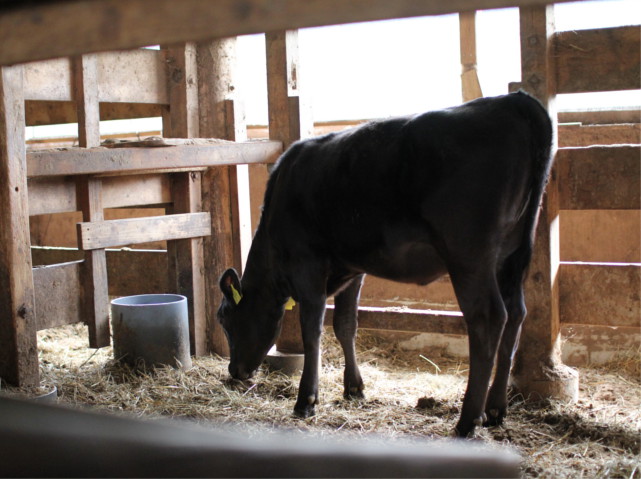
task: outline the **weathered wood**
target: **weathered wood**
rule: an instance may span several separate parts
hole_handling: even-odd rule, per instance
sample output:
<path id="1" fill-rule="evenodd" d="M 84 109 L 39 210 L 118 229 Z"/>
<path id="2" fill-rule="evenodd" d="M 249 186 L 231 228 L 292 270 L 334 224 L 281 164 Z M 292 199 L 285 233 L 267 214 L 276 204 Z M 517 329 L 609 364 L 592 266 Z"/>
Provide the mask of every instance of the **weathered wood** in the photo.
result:
<path id="1" fill-rule="evenodd" d="M 26 126 L 50 125 L 54 124 L 73 123 L 77 122 L 77 115 L 75 102 L 67 101 L 49 101 L 27 100 L 25 103 L 25 116 Z M 100 117 L 103 121 L 110 120 L 125 119 L 146 118 L 162 116 L 162 115 L 167 106 L 158 104 L 128 103 L 114 103 L 100 102 L 99 107 Z"/>
<path id="2" fill-rule="evenodd" d="M 359 306 L 358 311 L 358 329 L 368 329 L 392 331 L 450 334 L 463 335 L 468 334 L 462 312 L 452 311 L 421 310 L 405 308 L 384 308 Z M 326 308 L 325 324 L 330 325 L 333 319 L 334 308 L 330 305 Z"/>
<path id="3" fill-rule="evenodd" d="M 573 366 L 592 367 L 614 362 L 621 359 L 622 355 L 638 349 L 641 342 L 641 332 L 638 325 L 634 327 L 606 326 L 591 324 L 564 324 L 562 326 L 562 333 L 564 338 L 563 359 L 566 364 Z"/>
<path id="4" fill-rule="evenodd" d="M 78 229 L 79 247 L 84 250 L 91 250 L 133 244 L 167 240 L 183 239 L 210 235 L 211 222 L 209 213 L 197 213 L 179 214 L 162 216 L 78 223 Z"/>
<path id="5" fill-rule="evenodd" d="M 611 326 L 617 326 L 638 327 L 641 314 L 641 303 L 640 299 L 641 283 L 641 265 L 615 264 L 563 263 L 559 275 L 559 282 L 561 321 L 565 323 L 584 324 L 597 324 Z"/>
<path id="6" fill-rule="evenodd" d="M 200 0 L 184 0 L 178 4 L 173 0 L 157 0 L 151 10 L 147 0 L 95 0 L 91 2 L 60 1 L 26 5 L 3 11 L 0 15 L 0 65 L 76 55 L 91 52 L 126 49 L 157 44 L 171 44 L 269 31 L 345 23 L 408 17 L 513 6 L 543 5 L 549 0 L 454 0 L 447 2 L 432 0 L 417 2 L 413 0 L 353 0 L 349 2 L 338 0 L 303 2 L 296 0 L 284 0 L 275 4 L 270 0 L 246 0 L 241 8 L 236 0 L 218 0 L 215 8 Z"/>
<path id="7" fill-rule="evenodd" d="M 562 111 L 558 113 L 558 119 L 560 123 L 570 123 L 577 122 L 586 125 L 600 125 L 620 123 L 639 123 L 641 120 L 641 110 L 637 107 L 605 109 L 598 109 L 575 111 Z M 638 139 L 633 143 L 638 143 Z"/>
<path id="8" fill-rule="evenodd" d="M 553 166 L 540 214 L 539 221 L 535 234 L 535 248 L 525 287 L 526 302 L 528 314 L 522 329 L 522 336 L 513 371 L 513 382 L 525 396 L 532 394 L 536 397 L 551 397 L 564 400 L 575 401 L 578 396 L 578 374 L 561 362 L 558 280 L 559 260 L 559 212 L 558 173 Z M 522 87 L 542 102 L 553 119 L 556 120 L 555 96 L 556 90 L 554 73 L 556 69 L 551 40 L 554 33 L 553 5 L 542 7 L 520 8 Z"/>
<path id="9" fill-rule="evenodd" d="M 96 174 L 112 172 L 135 172 L 140 170 L 202 167 L 274 162 L 282 150 L 281 142 L 261 140 L 238 143 L 225 143 L 218 145 L 191 145 L 160 148 L 101 148 L 35 151 L 27 153 L 27 173 L 28 177 L 77 175 L 84 174 Z"/>
<path id="10" fill-rule="evenodd" d="M 459 12 L 460 48 L 461 66 L 462 97 L 464 102 L 483 97 L 478 77 L 476 47 L 476 11 Z"/>
<path id="11" fill-rule="evenodd" d="M 193 355 L 201 356 L 207 353 L 206 315 L 205 292 L 205 276 L 203 242 L 202 238 L 189 238 L 172 241 L 168 241 L 169 280 L 173 291 L 188 297 L 190 337 L 190 348 Z M 173 206 L 170 211 L 175 214 L 182 213 L 194 213 L 202 211 L 201 186 L 201 173 L 193 173 L 173 174 L 172 188 Z"/>
<path id="12" fill-rule="evenodd" d="M 560 184 L 560 209 L 632 209 L 637 210 L 641 208 L 641 146 L 613 146 L 608 147 L 568 148 L 558 150 L 557 158 L 558 173 L 563 180 Z"/>
<path id="13" fill-rule="evenodd" d="M 641 123 L 629 124 L 584 125 L 578 124 L 559 125 L 559 130 L 558 139 L 560 148 L 571 147 L 583 147 L 595 145 L 638 144 L 641 142 Z M 639 114 L 637 119 L 641 118 Z"/>
<path id="14" fill-rule="evenodd" d="M 81 269 L 82 280 L 81 287 L 81 313 L 88 326 L 90 347 L 98 348 L 110 345 L 109 311 L 108 282 L 105 252 L 104 249 L 95 249 L 91 251 L 85 251 L 84 262 Z M 77 179 L 76 188 L 76 199 L 78 208 L 82 213 L 83 221 L 91 225 L 100 224 L 104 219 L 104 214 L 102 200 L 102 182 L 98 179 L 84 176 Z M 81 242 L 81 237 L 78 233 L 78 241 Z"/>
<path id="15" fill-rule="evenodd" d="M 637 89 L 641 88 L 641 30 L 638 25 L 621 27 L 559 32 L 554 35 L 554 53 L 557 58 L 557 93 L 572 93 Z"/>
<path id="16" fill-rule="evenodd" d="M 163 49 L 167 70 L 166 75 L 168 84 L 169 114 L 167 124 L 163 124 L 163 136 L 167 138 L 199 138 L 198 82 L 197 75 L 197 66 L 196 45 L 192 43 L 187 43 L 180 46 Z"/>
<path id="17" fill-rule="evenodd" d="M 164 174 L 148 174 L 117 177 L 102 177 L 102 196 L 104 208 L 114 208 L 168 204 L 172 201 L 169 175 Z M 29 199 L 29 216 L 37 215 L 77 211 L 75 180 L 71 177 L 42 177 L 28 179 Z"/>
<path id="18" fill-rule="evenodd" d="M 39 385 L 39 376 L 36 331 L 36 318 L 30 246 L 25 154 L 23 80 L 22 66 L 0 68 L 0 206 L 0 290 L 0 377 L 7 382 L 21 386 Z"/>
<path id="19" fill-rule="evenodd" d="M 99 125 L 100 121 L 99 112 L 98 85 L 98 73 L 97 60 L 95 55 L 83 55 L 85 56 L 76 57 L 72 60 L 73 70 L 73 88 L 77 111 L 78 127 L 78 138 L 79 146 L 84 148 L 97 147 L 100 145 L 100 134 Z"/>
<path id="20" fill-rule="evenodd" d="M 84 321 L 84 317 L 82 313 L 81 296 L 82 291 L 81 282 L 81 271 L 83 260 L 32 268 L 33 272 L 37 318 L 37 329 L 41 330 Z"/>

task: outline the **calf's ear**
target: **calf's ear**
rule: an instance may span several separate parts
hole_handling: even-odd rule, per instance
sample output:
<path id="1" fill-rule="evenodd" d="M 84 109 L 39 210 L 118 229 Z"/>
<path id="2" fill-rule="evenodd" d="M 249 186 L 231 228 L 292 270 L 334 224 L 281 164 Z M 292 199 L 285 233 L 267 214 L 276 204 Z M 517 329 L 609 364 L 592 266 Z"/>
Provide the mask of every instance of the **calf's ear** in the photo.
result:
<path id="1" fill-rule="evenodd" d="M 229 268 L 222 275 L 219 282 L 221 291 L 230 302 L 237 305 L 242 300 L 242 291 L 239 276 L 235 269 Z"/>

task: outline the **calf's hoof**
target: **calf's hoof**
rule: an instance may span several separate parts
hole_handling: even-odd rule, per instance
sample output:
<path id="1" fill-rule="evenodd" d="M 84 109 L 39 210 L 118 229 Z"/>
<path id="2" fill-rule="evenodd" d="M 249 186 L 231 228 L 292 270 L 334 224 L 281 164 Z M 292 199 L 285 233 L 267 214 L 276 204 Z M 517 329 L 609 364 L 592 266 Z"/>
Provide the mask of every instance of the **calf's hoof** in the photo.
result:
<path id="1" fill-rule="evenodd" d="M 306 418 L 311 417 L 315 415 L 315 405 L 319 402 L 315 396 L 310 396 L 302 400 L 299 398 L 294 408 L 294 415 L 301 418 Z"/>
<path id="2" fill-rule="evenodd" d="M 478 417 L 468 423 L 468 422 L 459 421 L 454 430 L 452 434 L 453 436 L 463 438 L 473 437 L 475 428 L 478 426 L 482 426 L 487 419 L 485 413 L 480 417 Z"/>
<path id="3" fill-rule="evenodd" d="M 506 415 L 506 408 L 490 408 L 485 412 L 486 419 L 483 423 L 483 426 L 488 427 L 498 426 L 503 424 L 504 419 Z"/>
<path id="4" fill-rule="evenodd" d="M 365 399 L 365 396 L 363 390 L 363 386 L 351 386 L 353 387 L 345 388 L 344 393 L 344 398 L 349 400 L 353 399 L 357 400 L 361 399 Z"/>

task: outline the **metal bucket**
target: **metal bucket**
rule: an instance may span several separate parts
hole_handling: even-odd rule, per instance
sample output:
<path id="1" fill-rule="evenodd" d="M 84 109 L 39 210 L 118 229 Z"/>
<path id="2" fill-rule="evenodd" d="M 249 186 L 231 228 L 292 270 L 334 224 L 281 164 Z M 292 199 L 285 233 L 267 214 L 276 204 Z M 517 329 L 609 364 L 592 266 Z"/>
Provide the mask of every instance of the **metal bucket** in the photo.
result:
<path id="1" fill-rule="evenodd" d="M 191 367 L 187 300 L 185 296 L 170 294 L 145 294 L 118 298 L 111 302 L 111 316 L 113 335 L 114 355 L 116 359 L 134 367 L 145 367 L 167 365 L 177 368 L 187 369 Z"/>

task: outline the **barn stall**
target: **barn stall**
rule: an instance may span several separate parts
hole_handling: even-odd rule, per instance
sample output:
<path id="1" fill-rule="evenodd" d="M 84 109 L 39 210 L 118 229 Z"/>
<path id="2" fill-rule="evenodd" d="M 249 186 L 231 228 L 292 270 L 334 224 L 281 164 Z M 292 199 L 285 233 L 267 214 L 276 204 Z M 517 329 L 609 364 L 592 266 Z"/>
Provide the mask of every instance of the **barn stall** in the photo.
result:
<path id="1" fill-rule="evenodd" d="M 70 17 L 65 3 L 3 11 L 1 60 L 2 66 L 3 183 L 2 274 L 0 330 L 2 383 L 26 388 L 53 382 L 59 389 L 61 402 L 91 403 L 103 408 L 244 424 L 250 433 L 254 425 L 282 425 L 326 435 L 375 431 L 391 438 L 446 435 L 457 414 L 467 366 L 465 360 L 408 351 L 391 343 L 423 342 L 423 349 L 446 337 L 446 354 L 466 332 L 447 279 L 422 289 L 368 280 L 359 312 L 360 327 L 378 333 L 364 336 L 360 348 L 370 364 L 367 402 L 337 405 L 340 361 L 327 337 L 323 392 L 327 407 L 312 421 L 295 421 L 289 417 L 297 382 L 274 372 L 259 378 L 250 386 L 230 385 L 225 379 L 225 365 L 226 345 L 215 319 L 218 274 L 231 264 L 241 271 L 269 165 L 290 143 L 314 130 L 303 87 L 298 80 L 297 35 L 293 28 L 512 5 L 521 6 L 522 83 L 517 85 L 538 97 L 554 116 L 555 93 L 639 89 L 639 26 L 571 32 L 554 32 L 551 9 L 530 1 L 501 3 L 466 2 L 452 6 L 398 2 L 364 10 L 325 4 L 274 12 L 268 2 L 250 2 L 244 14 L 219 4 L 216 14 L 195 2 L 182 5 L 173 27 L 158 33 L 146 10 L 144 21 L 137 17 L 144 2 L 77 2 Z M 527 288 L 529 313 L 514 378 L 519 391 L 505 427 L 478 432 L 485 442 L 516 445 L 526 457 L 523 467 L 528 475 L 590 473 L 635 475 L 639 443 L 638 389 L 639 305 L 639 111 L 631 112 L 563 113 L 559 117 L 559 149 L 537 236 L 537 251 Z M 108 314 L 109 297 L 148 292 L 176 292 L 189 297 L 191 351 L 195 356 L 193 370 L 136 374 L 112 363 Z M 270 121 L 267 131 L 248 130 L 243 120 L 242 103 L 234 94 L 234 35 L 265 31 Z M 162 140 L 101 144 L 100 120 L 163 116 Z M 25 148 L 24 125 L 76 122 L 79 147 L 60 149 Z M 465 99 L 478 97 L 472 12 L 461 14 L 461 58 Z M 301 352 L 294 310 L 276 347 L 285 354 Z M 113 17 L 101 31 L 96 23 L 84 34 L 67 35 L 81 21 L 90 27 L 105 16 L 82 13 L 88 3 L 105 9 Z M 111 248 L 160 242 L 163 252 Z M 43 23 L 48 25 L 46 46 L 30 47 L 25 37 L 39 41 Z M 62 240 L 81 246 L 74 251 L 49 248 Z M 580 367 L 604 362 L 611 369 L 570 369 L 563 362 Z M 62 227 L 53 242 L 44 232 L 71 223 L 71 234 Z M 170 45 L 159 50 L 118 50 L 152 44 Z M 594 226 L 606 221 L 608 234 L 595 237 Z M 545 397 L 543 408 L 524 400 Z M 169 13 L 164 3 L 153 16 Z M 315 125 L 325 130 L 338 125 Z"/>

